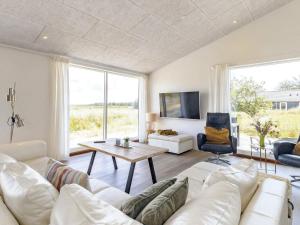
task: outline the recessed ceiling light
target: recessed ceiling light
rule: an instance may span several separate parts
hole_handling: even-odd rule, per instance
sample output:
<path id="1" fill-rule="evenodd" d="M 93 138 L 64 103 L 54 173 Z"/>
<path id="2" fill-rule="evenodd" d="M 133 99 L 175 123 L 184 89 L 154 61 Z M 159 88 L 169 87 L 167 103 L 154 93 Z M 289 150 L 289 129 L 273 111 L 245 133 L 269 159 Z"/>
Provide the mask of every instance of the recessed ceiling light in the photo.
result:
<path id="1" fill-rule="evenodd" d="M 47 37 L 46 35 L 42 37 L 44 40 L 48 39 L 48 35 Z"/>
<path id="2" fill-rule="evenodd" d="M 237 22 L 237 20 L 233 20 L 233 24 L 236 24 Z"/>

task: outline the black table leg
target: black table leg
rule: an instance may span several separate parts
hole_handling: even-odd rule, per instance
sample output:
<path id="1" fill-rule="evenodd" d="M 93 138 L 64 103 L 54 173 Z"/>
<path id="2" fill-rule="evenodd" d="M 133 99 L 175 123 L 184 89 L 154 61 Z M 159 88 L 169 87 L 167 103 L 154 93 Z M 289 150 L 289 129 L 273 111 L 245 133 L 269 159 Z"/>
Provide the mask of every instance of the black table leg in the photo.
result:
<path id="1" fill-rule="evenodd" d="M 88 175 L 92 174 L 91 173 L 91 172 L 95 158 L 96 154 L 97 151 L 93 151 L 89 165 L 87 172 Z"/>
<path id="2" fill-rule="evenodd" d="M 112 156 L 113 163 L 114 165 L 114 169 L 117 170 L 118 168 L 115 156 Z"/>
<path id="3" fill-rule="evenodd" d="M 137 163 L 133 162 L 132 161 L 130 168 L 128 177 L 126 185 L 125 192 L 129 194 L 131 186 L 134 173 L 135 165 Z"/>
<path id="4" fill-rule="evenodd" d="M 155 184 L 157 181 L 155 172 L 152 158 L 148 158 L 149 165 L 152 179 L 153 184 Z"/>

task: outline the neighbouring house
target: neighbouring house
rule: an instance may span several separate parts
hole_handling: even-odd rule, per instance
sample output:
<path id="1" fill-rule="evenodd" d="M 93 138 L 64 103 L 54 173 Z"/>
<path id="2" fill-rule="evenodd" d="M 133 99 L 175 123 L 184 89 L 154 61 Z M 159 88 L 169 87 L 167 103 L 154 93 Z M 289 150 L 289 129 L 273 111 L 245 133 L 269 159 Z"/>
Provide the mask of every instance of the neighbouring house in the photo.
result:
<path id="1" fill-rule="evenodd" d="M 259 96 L 264 97 L 268 100 L 272 102 L 272 109 L 275 110 L 283 110 L 300 109 L 300 90 L 291 90 L 289 91 L 269 91 L 259 92 L 258 94 Z"/>

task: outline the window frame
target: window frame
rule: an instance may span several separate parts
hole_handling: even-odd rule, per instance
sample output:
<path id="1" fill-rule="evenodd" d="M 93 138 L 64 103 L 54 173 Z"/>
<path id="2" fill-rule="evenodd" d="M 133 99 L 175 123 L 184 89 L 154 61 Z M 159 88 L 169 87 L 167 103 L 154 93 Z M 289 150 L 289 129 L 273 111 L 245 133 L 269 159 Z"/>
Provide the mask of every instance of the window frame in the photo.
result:
<path id="1" fill-rule="evenodd" d="M 132 138 L 138 138 L 140 130 L 139 132 L 140 119 L 139 121 L 140 113 L 140 84 L 139 75 L 135 75 L 125 71 L 121 72 L 116 70 L 108 70 L 95 67 L 81 65 L 79 64 L 71 63 L 70 62 L 69 67 L 74 67 L 91 70 L 98 71 L 104 74 L 104 92 L 103 113 L 103 126 L 102 130 L 103 134 L 103 140 L 107 139 L 108 114 L 108 79 L 109 73 L 120 76 L 134 78 L 138 80 L 138 99 L 137 97 L 138 105 L 138 111 L 137 120 L 138 118 L 137 128 L 138 134 L 137 132 L 137 137 L 129 137 Z M 78 147 L 71 147 L 72 150 L 77 149 L 81 147 L 76 146 Z M 68 131 L 68 136 L 70 135 L 70 131 Z M 70 95 L 70 90 L 69 92 L 69 97 Z M 69 104 L 69 109 L 70 107 L 70 102 Z M 70 111 L 69 114 L 70 116 Z"/>

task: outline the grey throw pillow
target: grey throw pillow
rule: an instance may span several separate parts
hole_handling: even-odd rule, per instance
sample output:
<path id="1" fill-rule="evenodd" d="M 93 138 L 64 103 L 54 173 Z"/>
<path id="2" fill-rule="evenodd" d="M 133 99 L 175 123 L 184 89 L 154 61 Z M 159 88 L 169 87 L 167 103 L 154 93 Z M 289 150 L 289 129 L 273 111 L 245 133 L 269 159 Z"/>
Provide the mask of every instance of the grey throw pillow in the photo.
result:
<path id="1" fill-rule="evenodd" d="M 132 197 L 121 205 L 121 211 L 131 218 L 135 219 L 146 206 L 148 204 L 160 194 L 165 190 L 171 186 L 176 182 L 176 178 L 171 178 L 173 179 L 167 179 L 154 184 L 143 191 L 143 192 L 136 196 Z"/>
<path id="2" fill-rule="evenodd" d="M 136 219 L 140 222 L 145 225 L 161 225 L 165 223 L 179 208 L 185 204 L 187 198 L 188 190 L 188 179 L 187 176 L 184 180 L 177 182 L 163 192 L 146 206 Z"/>

